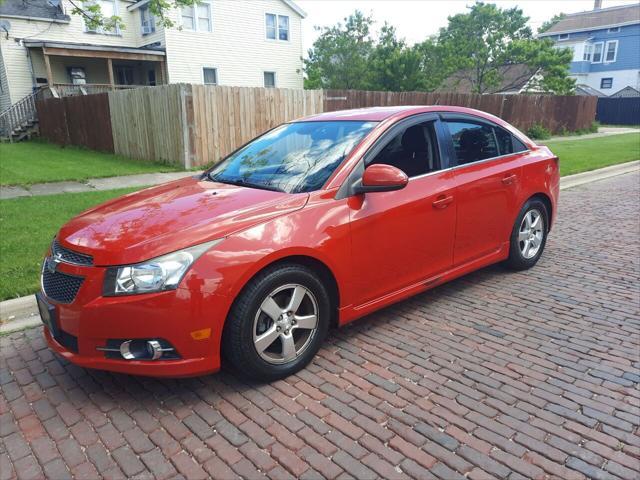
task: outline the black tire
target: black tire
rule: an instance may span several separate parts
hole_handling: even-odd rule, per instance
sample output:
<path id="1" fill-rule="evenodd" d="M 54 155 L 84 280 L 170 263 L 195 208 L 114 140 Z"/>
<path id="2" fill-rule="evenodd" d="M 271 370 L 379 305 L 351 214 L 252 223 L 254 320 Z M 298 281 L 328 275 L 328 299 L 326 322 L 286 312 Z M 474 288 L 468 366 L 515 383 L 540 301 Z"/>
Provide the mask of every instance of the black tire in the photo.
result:
<path id="1" fill-rule="evenodd" d="M 331 315 L 331 301 L 326 288 L 316 274 L 309 268 L 296 264 L 279 264 L 262 271 L 247 284 L 234 303 L 225 324 L 222 342 L 223 355 L 228 362 L 240 375 L 253 380 L 272 381 L 286 377 L 304 368 L 312 359 L 319 349 L 328 331 Z M 311 292 L 317 308 L 317 326 L 313 335 L 309 334 L 309 339 L 303 351 L 293 360 L 279 364 L 268 363 L 258 352 L 254 344 L 254 331 L 262 303 L 274 290 L 290 284 L 301 285 Z M 284 353 L 284 344 L 281 351 Z M 272 322 L 273 327 L 277 324 Z"/>
<path id="2" fill-rule="evenodd" d="M 509 268 L 513 270 L 525 270 L 534 266 L 538 261 L 544 250 L 549 230 L 549 215 L 545 203 L 537 198 L 531 198 L 525 204 L 517 217 L 510 236 L 510 247 L 509 256 L 505 264 Z M 523 253 L 524 243 L 519 239 L 521 228 L 526 215 L 531 211 L 539 212 L 544 223 L 542 227 L 542 238 L 536 253 L 529 258 Z"/>

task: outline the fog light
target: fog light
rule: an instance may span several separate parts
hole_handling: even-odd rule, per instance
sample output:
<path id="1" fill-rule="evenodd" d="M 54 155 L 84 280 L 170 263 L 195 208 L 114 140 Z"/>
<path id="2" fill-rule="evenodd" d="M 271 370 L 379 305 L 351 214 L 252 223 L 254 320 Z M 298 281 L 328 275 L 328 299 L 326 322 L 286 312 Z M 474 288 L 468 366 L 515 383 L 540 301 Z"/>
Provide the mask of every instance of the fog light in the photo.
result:
<path id="1" fill-rule="evenodd" d="M 162 339 L 138 339 L 128 340 L 108 339 L 106 347 L 96 347 L 97 350 L 105 352 L 106 358 L 112 358 L 130 360 L 163 360 L 176 359 L 181 358 L 170 343 Z"/>

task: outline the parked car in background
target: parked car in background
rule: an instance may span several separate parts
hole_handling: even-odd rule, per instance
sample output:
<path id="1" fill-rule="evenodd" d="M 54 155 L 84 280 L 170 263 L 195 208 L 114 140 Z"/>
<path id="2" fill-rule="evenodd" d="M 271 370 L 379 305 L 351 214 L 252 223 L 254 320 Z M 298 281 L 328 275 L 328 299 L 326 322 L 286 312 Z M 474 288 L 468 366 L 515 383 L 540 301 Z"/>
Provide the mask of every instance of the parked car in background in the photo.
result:
<path id="1" fill-rule="evenodd" d="M 253 140 L 202 175 L 161 185 L 116 199 L 84 212 L 59 229 L 42 268 L 42 292 L 37 295 L 48 345 L 64 357 L 81 366 L 142 375 L 163 376 L 189 376 L 218 371 L 224 358 L 242 374 L 263 380 L 279 379 L 300 370 L 314 357 L 331 325 L 343 325 L 388 305 L 485 266 L 501 261 L 513 269 L 529 269 L 539 260 L 555 216 L 559 190 L 558 158 L 505 122 L 489 114 L 465 108 L 437 106 L 373 108 L 320 114 L 282 125 Z"/>

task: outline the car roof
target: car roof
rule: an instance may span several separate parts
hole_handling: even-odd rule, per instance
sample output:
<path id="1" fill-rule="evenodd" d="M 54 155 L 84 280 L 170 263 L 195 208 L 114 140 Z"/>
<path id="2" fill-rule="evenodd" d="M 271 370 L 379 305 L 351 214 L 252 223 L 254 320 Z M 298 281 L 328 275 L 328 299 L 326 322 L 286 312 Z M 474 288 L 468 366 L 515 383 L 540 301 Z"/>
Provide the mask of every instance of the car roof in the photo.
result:
<path id="1" fill-rule="evenodd" d="M 403 106 L 396 106 L 374 107 L 334 111 L 321 113 L 312 115 L 295 120 L 295 122 L 310 121 L 366 121 L 379 122 L 392 117 L 404 117 L 415 114 L 430 112 L 449 112 L 468 113 L 487 118 L 492 117 L 485 112 L 463 107 L 438 105 L 407 105 Z"/>

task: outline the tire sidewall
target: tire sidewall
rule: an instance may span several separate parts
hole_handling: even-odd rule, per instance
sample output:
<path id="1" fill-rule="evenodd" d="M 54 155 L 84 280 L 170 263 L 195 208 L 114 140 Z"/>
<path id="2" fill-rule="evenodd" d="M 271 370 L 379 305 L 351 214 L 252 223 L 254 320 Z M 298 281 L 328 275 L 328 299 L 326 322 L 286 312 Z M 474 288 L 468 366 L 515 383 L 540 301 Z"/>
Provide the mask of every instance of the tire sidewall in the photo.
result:
<path id="1" fill-rule="evenodd" d="M 534 198 L 527 201 L 521 210 L 515 222 L 511 233 L 510 244 L 509 264 L 513 267 L 519 269 L 526 269 L 535 265 L 541 256 L 545 248 L 549 229 L 549 217 L 546 205 L 540 199 Z M 543 237 L 539 250 L 533 258 L 525 258 L 520 249 L 518 238 L 520 226 L 526 214 L 533 209 L 537 210 L 541 213 L 544 222 Z"/>
<path id="2" fill-rule="evenodd" d="M 240 339 L 241 352 L 245 366 L 251 368 L 251 371 L 241 373 L 257 379 L 271 380 L 285 377 L 299 370 L 309 363 L 318 351 L 327 333 L 331 316 L 330 301 L 326 288 L 315 274 L 306 268 L 297 266 L 284 266 L 280 268 L 274 269 L 258 279 L 254 289 L 242 293 L 251 296 L 247 299 L 246 308 L 241 309 L 231 321 L 240 322 L 238 331 Z M 318 309 L 318 325 L 314 336 L 304 352 L 293 361 L 285 364 L 272 364 L 261 358 L 254 346 L 253 332 L 255 316 L 267 295 L 277 288 L 287 284 L 299 284 L 309 289 L 315 298 Z"/>

